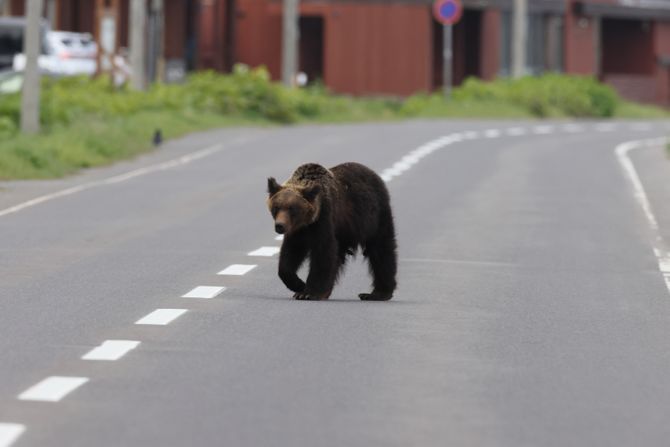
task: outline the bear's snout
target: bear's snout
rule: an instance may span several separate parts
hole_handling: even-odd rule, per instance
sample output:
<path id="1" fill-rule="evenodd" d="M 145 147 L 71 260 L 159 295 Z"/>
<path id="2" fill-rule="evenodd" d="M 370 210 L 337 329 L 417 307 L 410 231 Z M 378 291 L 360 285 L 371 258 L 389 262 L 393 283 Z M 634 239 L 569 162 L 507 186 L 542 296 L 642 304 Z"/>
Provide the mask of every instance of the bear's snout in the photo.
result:
<path id="1" fill-rule="evenodd" d="M 276 223 L 275 226 L 275 231 L 279 234 L 284 234 L 286 230 L 284 224 L 280 223 Z"/>

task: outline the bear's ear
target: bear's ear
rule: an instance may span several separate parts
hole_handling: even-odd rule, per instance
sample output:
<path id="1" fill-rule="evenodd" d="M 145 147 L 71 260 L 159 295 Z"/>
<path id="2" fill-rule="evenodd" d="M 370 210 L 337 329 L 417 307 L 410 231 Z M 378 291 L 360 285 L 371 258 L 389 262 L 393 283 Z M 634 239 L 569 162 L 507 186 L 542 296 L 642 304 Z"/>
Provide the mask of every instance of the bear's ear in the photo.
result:
<path id="1" fill-rule="evenodd" d="M 310 202 L 313 202 L 315 198 L 316 198 L 320 191 L 320 187 L 319 185 L 315 185 L 310 187 L 303 190 L 302 194 L 305 199 Z"/>
<path id="2" fill-rule="evenodd" d="M 270 196 L 272 196 L 278 192 L 281 188 L 281 187 L 273 177 L 269 177 L 267 181 L 267 191 Z"/>

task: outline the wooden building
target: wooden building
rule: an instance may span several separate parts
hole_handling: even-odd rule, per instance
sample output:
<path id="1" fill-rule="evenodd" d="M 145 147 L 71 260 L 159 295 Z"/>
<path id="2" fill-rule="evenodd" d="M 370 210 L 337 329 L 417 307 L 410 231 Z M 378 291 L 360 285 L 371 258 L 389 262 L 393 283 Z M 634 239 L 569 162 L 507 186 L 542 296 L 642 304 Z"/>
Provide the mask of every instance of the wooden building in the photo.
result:
<path id="1" fill-rule="evenodd" d="M 407 95 L 420 91 L 431 91 L 442 86 L 442 27 L 433 20 L 431 12 L 432 0 L 300 0 L 300 68 L 312 80 L 321 80 L 333 91 L 359 95 Z M 529 0 L 527 71 L 531 75 L 551 71 L 594 75 L 616 87 L 622 95 L 631 99 L 670 105 L 670 0 Z M 165 11 L 164 58 L 171 64 L 181 65 L 187 70 L 209 68 L 227 72 L 237 61 L 252 66 L 265 65 L 276 80 L 280 77 L 282 28 L 281 24 L 282 0 L 163 0 Z M 462 0 L 466 8 L 462 19 L 454 28 L 454 82 L 457 86 L 470 75 L 485 79 L 509 75 L 511 63 L 512 0 Z M 46 0 L 52 7 L 54 28 L 99 34 L 100 10 L 112 6 L 117 18 L 118 47 L 128 46 L 128 0 Z M 22 15 L 24 0 L 8 0 L 13 15 Z"/>

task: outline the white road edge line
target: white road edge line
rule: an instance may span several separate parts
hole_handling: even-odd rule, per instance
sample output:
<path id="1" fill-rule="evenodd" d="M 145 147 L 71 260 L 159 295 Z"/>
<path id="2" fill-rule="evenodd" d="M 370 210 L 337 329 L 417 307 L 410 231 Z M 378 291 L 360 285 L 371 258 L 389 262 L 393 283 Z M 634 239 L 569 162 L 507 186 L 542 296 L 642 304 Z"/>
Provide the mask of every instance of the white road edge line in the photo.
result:
<path id="1" fill-rule="evenodd" d="M 244 275 L 255 268 L 258 265 L 236 264 L 232 264 L 216 274 L 221 275 L 225 275 L 240 276 Z"/>
<path id="2" fill-rule="evenodd" d="M 193 289 L 182 296 L 182 298 L 210 299 L 214 298 L 224 291 L 226 287 L 212 286 L 198 286 Z"/>
<path id="3" fill-rule="evenodd" d="M 31 401 L 57 402 L 73 391 L 89 381 L 89 378 L 85 377 L 50 376 L 33 386 L 29 388 L 18 396 L 18 400 Z"/>
<path id="4" fill-rule="evenodd" d="M 664 278 L 669 293 L 670 291 L 670 252 L 659 231 L 659 227 L 658 222 L 654 214 L 649 200 L 638 173 L 629 155 L 630 151 L 643 147 L 655 147 L 668 143 L 669 139 L 664 137 L 652 139 L 638 140 L 625 142 L 617 146 L 615 150 L 616 155 L 619 162 L 631 183 L 634 191 L 634 197 L 642 209 L 645 216 L 652 230 L 655 234 L 654 253 L 658 262 L 658 267 Z"/>
<path id="5" fill-rule="evenodd" d="M 106 340 L 99 346 L 92 349 L 81 357 L 83 360 L 102 361 L 115 361 L 120 359 L 126 354 L 140 345 L 140 341 L 124 340 Z"/>
<path id="6" fill-rule="evenodd" d="M 7 208 L 0 210 L 0 217 L 15 213 L 30 207 L 59 198 L 67 196 L 97 187 L 119 183 L 141 176 L 156 172 L 170 169 L 187 164 L 214 154 L 223 150 L 228 146 L 217 142 L 216 144 L 194 152 L 166 161 L 120 174 L 104 179 L 85 183 L 48 194 L 40 196 Z M 232 141 L 231 144 L 238 144 L 247 140 L 243 136 Z"/>
<path id="7" fill-rule="evenodd" d="M 0 422 L 0 447 L 9 447 L 24 433 L 26 429 L 25 425 L 20 424 L 16 423 L 8 423 Z"/>
<path id="8" fill-rule="evenodd" d="M 280 251 L 280 247 L 272 246 L 263 246 L 258 249 L 248 253 L 248 256 L 271 257 L 279 253 Z"/>
<path id="9" fill-rule="evenodd" d="M 170 323 L 177 318 L 187 312 L 187 309 L 157 309 L 147 315 L 134 323 L 137 325 L 166 325 Z"/>

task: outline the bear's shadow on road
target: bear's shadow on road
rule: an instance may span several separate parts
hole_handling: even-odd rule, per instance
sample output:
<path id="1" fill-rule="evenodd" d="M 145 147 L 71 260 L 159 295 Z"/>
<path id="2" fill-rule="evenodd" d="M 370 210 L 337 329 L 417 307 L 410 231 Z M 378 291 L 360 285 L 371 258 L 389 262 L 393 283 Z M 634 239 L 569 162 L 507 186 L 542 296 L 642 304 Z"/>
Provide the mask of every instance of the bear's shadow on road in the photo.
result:
<path id="1" fill-rule="evenodd" d="M 417 304 L 415 302 L 394 298 L 388 301 L 364 301 L 357 298 L 330 298 L 326 300 L 297 300 L 289 296 L 279 296 L 257 295 L 246 295 L 246 298 L 274 301 L 282 301 L 311 304 L 343 303 L 357 303 L 373 305 L 400 305 Z"/>

